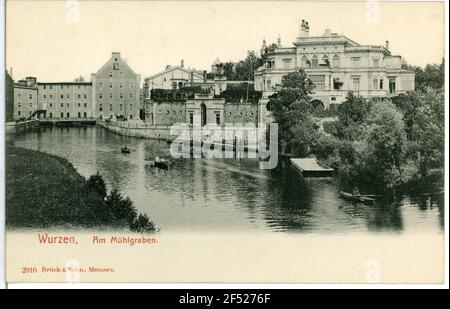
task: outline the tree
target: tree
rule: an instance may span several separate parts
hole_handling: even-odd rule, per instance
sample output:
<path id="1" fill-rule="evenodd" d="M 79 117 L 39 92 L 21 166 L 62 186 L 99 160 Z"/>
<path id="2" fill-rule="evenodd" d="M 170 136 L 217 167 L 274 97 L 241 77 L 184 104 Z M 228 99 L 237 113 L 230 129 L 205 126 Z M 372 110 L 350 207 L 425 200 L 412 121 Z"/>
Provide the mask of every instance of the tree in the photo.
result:
<path id="1" fill-rule="evenodd" d="M 268 107 L 278 125 L 280 138 L 283 142 L 291 145 L 291 147 L 296 146 L 308 146 L 314 143 L 318 137 L 318 127 L 312 115 L 313 108 L 311 104 L 311 99 L 309 95 L 312 91 L 313 85 L 303 70 L 300 70 L 283 76 L 281 85 L 276 85 L 275 92 L 269 99 Z"/>
<path id="2" fill-rule="evenodd" d="M 101 175 L 97 172 L 96 174 L 90 176 L 87 181 L 87 187 L 91 189 L 98 193 L 102 198 L 105 198 L 107 193 L 106 190 L 106 184 L 104 180 Z"/>
<path id="3" fill-rule="evenodd" d="M 253 51 L 248 51 L 247 56 L 245 60 L 239 61 L 235 68 L 235 79 L 238 80 L 244 80 L 248 81 L 250 80 L 254 80 L 254 73 L 256 69 L 262 65 L 262 59 L 257 57 L 255 52 Z"/>
<path id="4" fill-rule="evenodd" d="M 363 170 L 361 172 L 366 175 L 366 180 L 388 187 L 395 187 L 395 184 L 401 179 L 402 175 L 401 165 L 404 161 L 404 157 L 406 148 L 406 135 L 401 114 L 392 103 L 386 102 L 380 102 L 379 104 L 373 105 L 367 118 L 367 132 L 362 159 Z"/>
<path id="5" fill-rule="evenodd" d="M 440 89 L 444 87 L 445 75 L 445 69 L 444 58 L 440 64 L 428 64 L 423 68 L 417 66 L 413 66 L 409 65 L 406 61 L 402 63 L 402 68 L 409 70 L 414 71 L 415 75 L 415 89 L 419 91 L 424 91 L 428 88 L 436 89 Z"/>
<path id="6" fill-rule="evenodd" d="M 363 125 L 365 121 L 370 108 L 370 103 L 363 98 L 358 96 L 354 96 L 353 92 L 349 92 L 346 97 L 346 101 L 339 106 L 338 111 L 338 120 L 336 126 L 338 133 L 338 137 L 350 140 L 356 140 L 361 138 L 362 132 L 364 130 Z"/>

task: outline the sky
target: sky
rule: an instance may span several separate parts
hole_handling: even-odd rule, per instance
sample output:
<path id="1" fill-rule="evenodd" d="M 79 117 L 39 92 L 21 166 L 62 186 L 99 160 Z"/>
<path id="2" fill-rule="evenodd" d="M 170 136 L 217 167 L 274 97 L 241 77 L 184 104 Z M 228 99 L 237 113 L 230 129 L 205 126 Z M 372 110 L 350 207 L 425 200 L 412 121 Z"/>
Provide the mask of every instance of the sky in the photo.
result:
<path id="1" fill-rule="evenodd" d="M 12 66 L 14 80 L 35 75 L 39 81 L 71 81 L 82 74 L 87 81 L 110 57 L 112 51 L 118 51 L 136 73 L 141 74 L 141 81 L 148 76 L 161 71 L 168 65 L 179 65 L 182 58 L 186 67 L 209 70 L 212 62 L 218 57 L 223 61 L 236 61 L 245 58 L 247 50 L 259 51 L 264 37 L 270 43 L 281 37 L 283 47 L 290 47 L 298 35 L 299 21 L 304 18 L 310 25 L 310 36 L 321 35 L 327 27 L 334 32 L 341 33 L 360 44 L 383 45 L 386 40 L 390 40 L 390 48 L 393 54 L 402 55 L 410 64 L 423 66 L 429 63 L 440 63 L 444 55 L 444 2 L 379 2 L 375 0 L 360 2 L 344 2 L 248 1 L 244 2 L 232 1 L 181 1 L 158 2 L 154 1 L 82 1 L 72 0 L 44 1 L 8 0 L 6 14 L 6 66 L 9 70 Z"/>

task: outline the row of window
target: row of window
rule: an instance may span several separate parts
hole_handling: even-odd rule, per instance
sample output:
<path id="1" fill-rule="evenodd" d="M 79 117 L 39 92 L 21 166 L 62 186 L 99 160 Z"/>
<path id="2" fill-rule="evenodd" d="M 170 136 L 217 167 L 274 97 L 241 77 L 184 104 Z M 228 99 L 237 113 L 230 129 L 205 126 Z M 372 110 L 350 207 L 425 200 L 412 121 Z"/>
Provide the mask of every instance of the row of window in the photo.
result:
<path id="1" fill-rule="evenodd" d="M 329 67 L 338 68 L 341 66 L 340 59 L 339 55 L 334 55 L 331 60 L 331 64 L 329 57 L 326 55 L 322 56 L 320 60 L 316 54 L 310 59 L 304 54 L 301 59 L 301 67 L 306 68 L 310 68 Z M 353 67 L 361 67 L 361 57 L 352 57 L 351 62 Z M 289 69 L 291 66 L 291 59 L 283 59 L 284 67 Z M 372 61 L 372 67 L 379 68 L 379 59 L 373 58 Z"/>
<path id="2" fill-rule="evenodd" d="M 66 106 L 66 107 L 70 107 L 70 104 L 72 103 L 65 103 L 61 102 L 60 104 L 60 108 L 61 106 L 62 108 Z M 53 103 L 49 103 L 49 108 L 52 108 L 54 106 Z M 81 104 L 79 101 L 77 104 L 77 107 L 81 108 Z M 83 103 L 83 107 L 85 108 L 87 107 L 87 103 Z M 57 105 L 58 104 L 55 104 L 55 108 Z"/>
<path id="3" fill-rule="evenodd" d="M 60 115 L 60 118 L 69 118 L 73 117 L 70 112 L 64 113 L 62 112 L 58 115 Z M 78 118 L 87 118 L 87 112 L 81 113 L 82 112 L 78 112 L 77 115 Z M 53 118 L 54 116 L 52 112 L 51 112 L 48 114 L 49 118 Z M 46 117 L 45 113 L 43 117 L 46 118 Z M 55 114 L 55 117 L 57 117 L 57 114 Z"/>
<path id="4" fill-rule="evenodd" d="M 17 107 L 20 108 L 21 108 L 21 102 L 17 102 Z M 33 107 L 33 103 L 31 101 L 29 104 L 30 107 Z"/>
<path id="5" fill-rule="evenodd" d="M 33 95 L 32 94 L 28 94 L 28 98 L 31 99 L 33 99 Z M 20 98 L 21 98 L 21 94 L 19 93 L 17 93 L 17 97 Z"/>
<path id="6" fill-rule="evenodd" d="M 124 105 L 125 104 L 119 104 L 119 111 L 123 111 Z M 99 111 L 103 111 L 103 104 L 99 104 L 99 108 L 98 106 Z M 109 110 L 112 111 L 113 109 L 113 104 L 109 104 Z M 133 108 L 133 104 L 130 104 L 129 107 L 131 111 Z"/>
<path id="7" fill-rule="evenodd" d="M 124 96 L 121 92 L 119 95 L 119 99 L 123 99 L 124 97 Z M 134 97 L 133 93 L 129 93 L 129 98 L 133 99 L 132 98 Z M 104 94 L 100 93 L 98 98 L 101 99 L 103 99 L 103 95 Z M 110 93 L 109 98 L 112 99 L 113 99 L 113 95 L 114 94 Z"/>
<path id="8" fill-rule="evenodd" d="M 68 94 L 67 93 L 64 97 L 64 94 L 61 94 L 60 97 L 62 99 L 64 99 L 65 96 L 67 99 L 70 99 L 70 95 Z M 49 96 L 50 99 L 53 99 L 53 95 L 51 93 Z M 78 94 L 77 97 L 79 99 L 81 99 L 81 94 Z M 87 94 L 84 94 L 83 97 L 85 99 L 87 99 Z M 45 98 L 46 100 L 47 96 L 45 93 L 43 96 L 44 100 Z"/>
<path id="9" fill-rule="evenodd" d="M 129 83 L 129 88 L 132 88 L 130 89 L 134 88 L 134 83 Z M 99 87 L 99 88 L 103 88 L 103 83 L 101 82 L 98 83 Z M 124 88 L 124 83 L 120 83 L 119 86 L 119 88 Z M 109 83 L 109 88 L 113 88 L 113 83 Z"/>
<path id="10" fill-rule="evenodd" d="M 45 89 L 57 89 L 58 87 L 58 86 L 54 85 L 42 85 L 42 88 Z M 77 89 L 86 89 L 86 85 L 77 85 Z M 61 85 L 59 87 L 61 89 L 65 89 L 64 88 L 64 85 Z M 66 86 L 65 88 L 68 89 L 69 89 L 69 85 L 65 85 Z"/>

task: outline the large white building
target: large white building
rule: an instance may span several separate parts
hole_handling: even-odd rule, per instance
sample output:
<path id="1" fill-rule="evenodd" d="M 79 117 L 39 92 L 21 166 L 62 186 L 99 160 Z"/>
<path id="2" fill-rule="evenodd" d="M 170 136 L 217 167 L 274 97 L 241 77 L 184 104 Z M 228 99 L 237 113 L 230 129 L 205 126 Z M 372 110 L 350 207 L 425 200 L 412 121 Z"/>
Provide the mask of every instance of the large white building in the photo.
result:
<path id="1" fill-rule="evenodd" d="M 267 47 L 264 41 L 261 51 L 266 61 L 262 67 L 258 68 L 255 74 L 255 89 L 263 92 L 264 97 L 272 94 L 275 86 L 281 82 L 283 76 L 299 69 L 304 69 L 315 86 L 312 98 L 326 108 L 344 102 L 346 95 L 350 90 L 363 97 L 390 97 L 409 90 L 414 90 L 414 72 L 408 71 L 401 68 L 402 60 L 401 56 L 393 55 L 390 50 L 388 40 L 385 46 L 371 45 L 361 45 L 343 35 L 334 33 L 327 29 L 322 36 L 309 36 L 309 23 L 303 20 L 300 22 L 299 36 L 292 47 L 282 47 L 280 38 L 277 43 Z"/>

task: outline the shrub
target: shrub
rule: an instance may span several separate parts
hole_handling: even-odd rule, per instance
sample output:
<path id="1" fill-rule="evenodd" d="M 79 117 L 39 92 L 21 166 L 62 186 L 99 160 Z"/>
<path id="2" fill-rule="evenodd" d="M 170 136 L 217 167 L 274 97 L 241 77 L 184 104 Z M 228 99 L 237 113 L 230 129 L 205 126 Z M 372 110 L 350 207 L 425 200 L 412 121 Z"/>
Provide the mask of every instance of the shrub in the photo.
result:
<path id="1" fill-rule="evenodd" d="M 146 214 L 139 214 L 135 220 L 130 224 L 130 229 L 135 232 L 138 232 L 142 233 L 147 232 L 147 233 L 155 231 L 155 227 L 152 221 L 150 221 L 150 220 Z"/>
<path id="2" fill-rule="evenodd" d="M 107 206 L 111 208 L 117 220 L 123 220 L 131 225 L 137 216 L 137 212 L 133 203 L 128 197 L 124 198 L 121 196 L 117 189 L 111 191 L 110 196 L 107 196 L 106 201 Z"/>
<path id="3" fill-rule="evenodd" d="M 101 175 L 97 172 L 96 174 L 90 176 L 87 181 L 87 187 L 98 193 L 102 198 L 105 198 L 106 196 L 106 184 L 104 180 Z"/>

